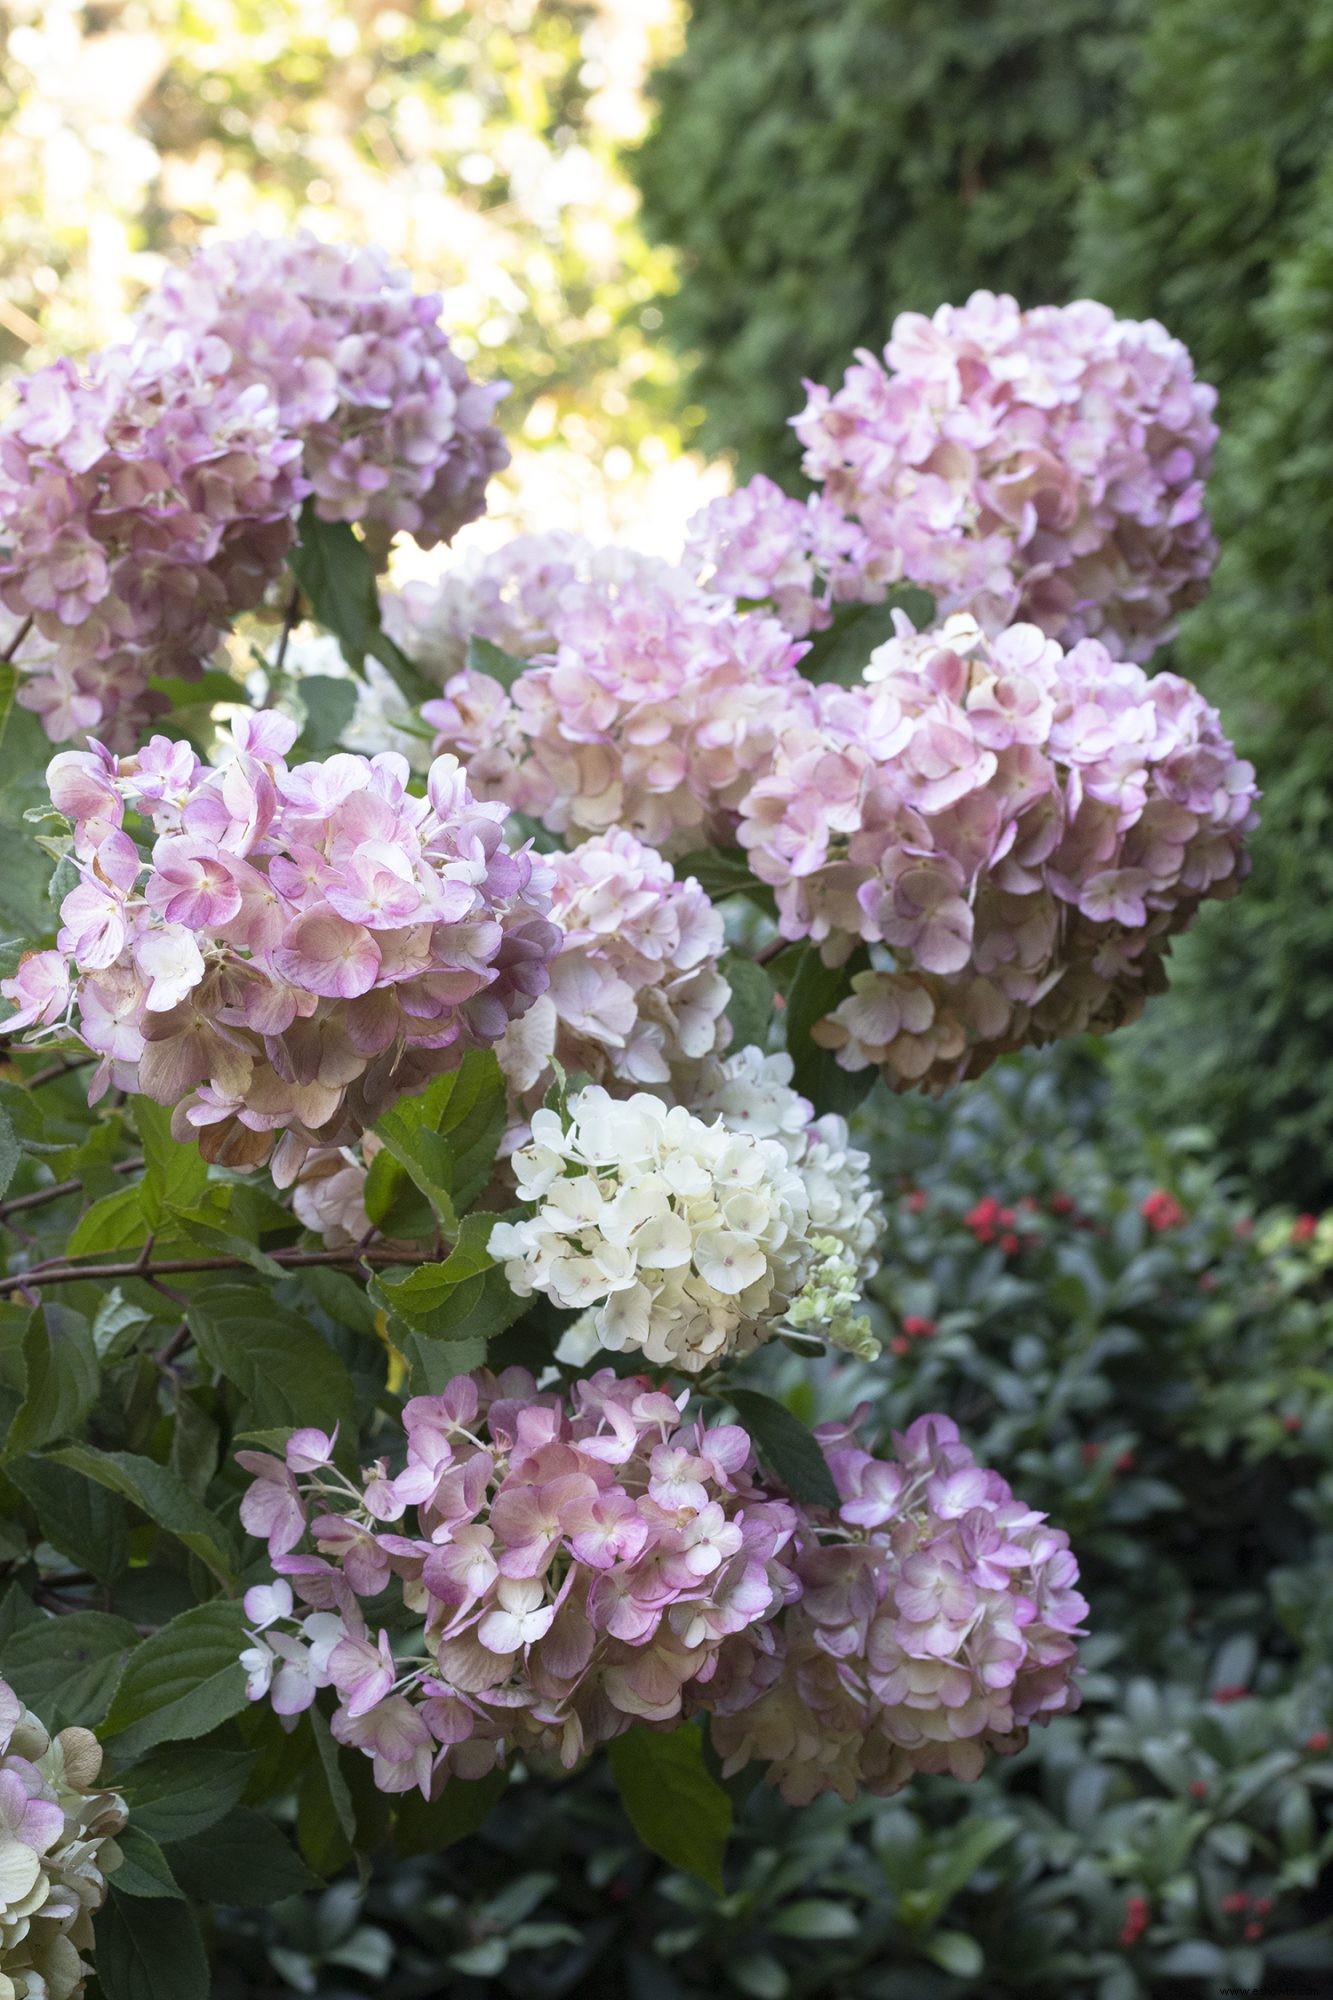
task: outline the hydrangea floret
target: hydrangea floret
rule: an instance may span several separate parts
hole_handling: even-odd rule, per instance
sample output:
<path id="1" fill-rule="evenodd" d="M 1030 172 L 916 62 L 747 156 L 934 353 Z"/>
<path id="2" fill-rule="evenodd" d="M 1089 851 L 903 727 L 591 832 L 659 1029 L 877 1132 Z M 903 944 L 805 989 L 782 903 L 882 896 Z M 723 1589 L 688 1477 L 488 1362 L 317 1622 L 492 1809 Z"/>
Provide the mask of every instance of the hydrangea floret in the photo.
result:
<path id="1" fill-rule="evenodd" d="M 788 1556 L 797 1582 L 782 1616 L 728 1640 L 708 1691 L 712 1739 L 729 1773 L 760 1759 L 788 1802 L 802 1805 L 823 1792 L 891 1794 L 920 1772 L 947 1773 L 966 1782 L 979 1776 L 989 1754 L 1011 1754 L 1023 1746 L 1030 1724 L 1077 1708 L 1076 1645 L 1087 1610 L 1067 1536 L 1016 1498 L 999 1474 L 979 1467 L 948 1417 L 928 1414 L 895 1439 L 893 1459 L 878 1458 L 858 1444 L 852 1424 L 821 1426 L 817 1433 L 839 1493 L 838 1508 L 805 1508 Z"/>
<path id="2" fill-rule="evenodd" d="M 43 1031 L 69 1021 L 98 1059 L 89 1094 L 94 1101 L 111 1083 L 173 1108 L 173 1131 L 198 1140 L 206 1159 L 245 1169 L 268 1161 L 280 1186 L 291 1182 L 309 1146 L 348 1144 L 393 1101 L 458 1063 L 468 1048 L 491 1046 L 544 989 L 560 933 L 549 920 L 549 875 L 537 856 L 505 846 L 502 808 L 475 801 L 456 759 L 436 760 L 422 798 L 407 792 L 408 766 L 393 753 L 287 765 L 297 725 L 275 712 L 237 721 L 225 763 L 203 766 L 189 745 L 155 736 L 139 754 L 118 758 L 101 747 L 58 755 L 47 773 L 53 804 L 73 822 L 73 859 L 81 878 L 63 899 L 56 950 L 31 955 L 0 989 L 18 1008 L 5 1026 Z"/>
<path id="3" fill-rule="evenodd" d="M 0 2000 L 74 2000 L 83 1993 L 90 1968 L 83 1956 L 94 1948 L 92 1918 L 106 1897 L 106 1878 L 121 1861 L 114 1836 L 126 1823 L 124 1800 L 97 1785 L 103 1755 L 95 1737 L 85 1728 L 66 1727 L 53 1738 L 7 1683 L 0 1679 Z"/>
<path id="4" fill-rule="evenodd" d="M 707 589 L 734 600 L 769 603 L 780 622 L 797 638 L 829 627 L 837 604 L 880 602 L 886 593 L 892 562 L 828 495 L 815 494 L 802 501 L 791 497 L 766 476 L 758 475 L 732 493 L 712 501 L 687 523 L 683 561 L 698 571 Z"/>
<path id="5" fill-rule="evenodd" d="M 447 682 L 443 699 L 422 709 L 439 732 L 435 747 L 462 757 L 479 792 L 539 821 L 553 832 L 575 837 L 621 827 L 668 854 L 733 834 L 739 804 L 771 756 L 777 721 L 805 685 L 795 665 L 804 649 L 771 617 L 742 613 L 691 585 L 683 572 L 653 570 L 621 590 L 602 579 L 568 585 L 561 595 L 554 648 L 506 688 L 490 674 L 467 668 Z"/>
<path id="6" fill-rule="evenodd" d="M 828 964 L 841 963 L 863 941 L 879 962 L 854 976 L 852 993 L 815 1032 L 849 1069 L 879 1063 L 893 1086 L 949 1084 L 1024 1042 L 1110 1029 L 1130 1020 L 1164 980 L 1162 960 L 1172 935 L 1189 925 L 1203 900 L 1233 895 L 1247 869 L 1243 835 L 1254 823 L 1254 769 L 1235 755 L 1215 712 L 1185 680 L 1115 661 L 1095 639 L 1064 650 L 1031 623 L 987 637 L 970 614 L 955 614 L 938 630 L 917 634 L 900 611 L 894 637 L 874 652 L 858 687 L 818 687 L 781 729 L 770 769 L 744 798 L 739 836 L 755 873 L 775 889 L 782 935 L 815 940 Z"/>
<path id="7" fill-rule="evenodd" d="M 1215 391 L 1195 380 L 1188 350 L 1158 323 L 1117 320 L 1107 307 L 1088 300 L 1022 311 L 1011 297 L 979 291 L 962 306 L 942 305 L 931 318 L 908 312 L 896 318 L 883 360 L 861 350 L 837 391 L 807 383 L 808 405 L 793 421 L 808 474 L 865 533 L 893 581 L 904 580 L 933 591 L 942 611 L 969 608 L 992 630 L 1021 619 L 1068 643 L 1099 636 L 1116 657 L 1143 661 L 1172 634 L 1179 613 L 1204 595 L 1216 553 L 1203 498 L 1215 438 Z"/>
<path id="8" fill-rule="evenodd" d="M 232 383 L 261 387 L 277 402 L 283 429 L 300 443 L 303 486 L 321 519 L 363 523 L 374 542 L 406 530 L 424 548 L 446 539 L 484 511 L 486 482 L 510 457 L 491 416 L 508 385 L 474 383 L 440 325 L 441 296 L 415 293 L 410 275 L 374 248 L 327 244 L 304 232 L 290 238 L 249 237 L 210 245 L 167 275 L 141 311 L 140 322 L 156 338 L 178 333 L 203 348 Z"/>
<path id="9" fill-rule="evenodd" d="M 507 1031 L 497 1048 L 517 1116 L 524 1119 L 541 1104 L 559 1068 L 602 1083 L 616 1096 L 652 1086 L 681 1101 L 700 1074 L 701 1066 L 730 1035 L 725 1012 L 732 991 L 718 964 L 725 946 L 723 919 L 693 877 L 678 881 L 670 863 L 626 830 L 615 829 L 545 858 L 553 876 L 551 916 L 563 934 L 562 946 L 550 965 L 550 987 Z"/>
<path id="10" fill-rule="evenodd" d="M 64 358 L 20 381 L 17 402 L 0 429 L 0 598 L 15 623 L 9 636 L 22 677 L 17 699 L 39 715 L 53 743 L 97 732 L 128 748 L 151 716 L 169 705 L 148 690 L 153 676 L 195 677 L 235 614 L 257 605 L 291 548 L 300 493 L 300 444 L 285 431 L 275 402 L 263 385 L 235 382 L 215 348 L 181 335 L 102 350 L 80 366 Z"/>

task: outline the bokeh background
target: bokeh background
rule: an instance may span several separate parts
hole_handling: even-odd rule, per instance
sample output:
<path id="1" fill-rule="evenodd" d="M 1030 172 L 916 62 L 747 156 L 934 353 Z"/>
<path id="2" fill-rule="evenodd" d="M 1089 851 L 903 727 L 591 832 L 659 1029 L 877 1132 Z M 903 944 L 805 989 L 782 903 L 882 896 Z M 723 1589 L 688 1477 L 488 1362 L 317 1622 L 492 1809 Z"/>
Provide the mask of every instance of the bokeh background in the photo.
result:
<path id="1" fill-rule="evenodd" d="M 881 346 L 893 316 L 990 286 L 1030 304 L 1088 295 L 1167 323 L 1219 389 L 1223 439 L 1211 494 L 1224 552 L 1210 601 L 1189 616 L 1170 662 L 1201 682 L 1258 768 L 1266 794 L 1251 883 L 1177 951 L 1173 992 L 1115 1044 L 1011 1062 L 943 1104 L 880 1103 L 865 1124 L 893 1201 L 876 1307 L 890 1351 L 861 1387 L 886 1425 L 947 1408 L 979 1451 L 1074 1534 L 1094 1610 L 1085 1706 L 971 1791 L 926 1782 L 896 1800 L 787 1810 L 762 1791 L 742 1801 L 724 1897 L 645 1857 L 597 1768 L 563 1784 L 527 1772 L 479 1830 L 434 1817 L 427 1853 L 333 1876 L 323 1896 L 222 1911 L 214 1941 L 218 1996 L 632 1995 L 632 2000 L 865 1996 L 865 2000 L 1148 2000 L 1242 1988 L 1333 1993 L 1332 1850 L 1333 1468 L 1333 694 L 1333 0 L 694 0 L 409 0 L 401 7 L 319 0 L 5 0 L 0 7 L 0 376 L 114 338 L 163 265 L 210 235 L 295 228 L 382 244 L 445 297 L 447 321 L 475 372 L 508 378 L 513 463 L 478 538 L 558 525 L 673 555 L 691 511 L 753 470 L 799 485 L 788 419 L 806 377 L 834 381 L 857 345 Z M 820 1387 L 791 1380 L 816 1415 Z"/>

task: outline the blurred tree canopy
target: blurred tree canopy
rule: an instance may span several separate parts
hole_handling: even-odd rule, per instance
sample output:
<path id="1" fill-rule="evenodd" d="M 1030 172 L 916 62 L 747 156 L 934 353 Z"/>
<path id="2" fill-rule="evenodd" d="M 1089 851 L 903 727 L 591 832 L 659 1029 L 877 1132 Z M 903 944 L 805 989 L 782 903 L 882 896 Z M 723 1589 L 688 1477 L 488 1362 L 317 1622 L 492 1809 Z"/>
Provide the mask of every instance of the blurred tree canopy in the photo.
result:
<path id="1" fill-rule="evenodd" d="M 802 0 L 696 0 L 685 49 L 652 78 L 657 123 L 636 159 L 648 228 L 680 251 L 680 291 L 663 302 L 666 332 L 686 358 L 693 395 L 708 405 L 707 443 L 735 445 L 741 469 L 790 479 L 798 460 L 784 420 L 800 405 L 800 375 L 836 382 L 856 345 L 881 347 L 895 313 L 964 298 L 977 285 L 1012 291 L 1026 305 L 1092 294 L 1128 316 L 1159 318 L 1192 348 L 1201 374 L 1218 385 L 1222 442 L 1210 495 L 1224 551 L 1210 600 L 1187 620 L 1173 657 L 1218 703 L 1267 790 L 1252 877 L 1235 906 L 1210 914 L 1176 952 L 1174 990 L 1115 1051 L 1112 1066 L 1168 1119 L 1207 1121 L 1265 1194 L 1315 1205 L 1333 1200 L 1333 719 L 1326 662 L 1333 586 L 1333 101 L 1333 0 L 1229 8 L 1211 0 L 1113 4 L 858 0 L 830 9 Z"/>
<path id="2" fill-rule="evenodd" d="M 635 163 L 650 231 L 680 252 L 681 289 L 663 302 L 667 335 L 691 359 L 690 388 L 707 413 L 702 439 L 710 449 L 735 451 L 741 471 L 793 472 L 800 455 L 785 421 L 800 405 L 800 379 L 836 380 L 857 345 L 881 346 L 896 310 L 964 297 L 978 286 L 1007 287 L 1030 299 L 1064 299 L 1076 195 L 1107 157 L 1131 43 L 1131 0 L 841 0 L 694 0 L 685 48 L 652 77 L 656 124 Z"/>
<path id="3" fill-rule="evenodd" d="M 680 450 L 678 367 L 656 333 L 672 260 L 646 244 L 637 223 L 638 196 L 619 165 L 619 147 L 642 129 L 640 78 L 648 56 L 672 34 L 677 0 L 647 0 L 630 11 L 598 0 L 428 0 L 400 8 L 366 0 L 134 0 L 82 6 L 67 0 L 5 0 L 0 6 L 0 174 L 7 196 L 0 224 L 0 367 L 27 366 L 121 336 L 137 295 L 203 235 L 311 227 L 321 236 L 376 243 L 446 295 L 446 318 L 469 365 L 514 383 L 505 426 L 515 440 L 604 461 L 612 482 L 659 468 Z"/>

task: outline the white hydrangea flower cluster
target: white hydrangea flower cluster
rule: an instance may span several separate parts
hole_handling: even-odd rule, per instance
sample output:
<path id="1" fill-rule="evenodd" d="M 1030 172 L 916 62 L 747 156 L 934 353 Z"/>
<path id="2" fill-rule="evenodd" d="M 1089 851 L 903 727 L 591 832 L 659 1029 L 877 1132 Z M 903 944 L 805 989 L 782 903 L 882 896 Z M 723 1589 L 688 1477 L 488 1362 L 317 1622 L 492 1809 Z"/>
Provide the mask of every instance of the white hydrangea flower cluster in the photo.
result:
<path id="1" fill-rule="evenodd" d="M 868 1154 L 852 1146 L 846 1119 L 831 1113 L 815 1119 L 812 1105 L 792 1087 L 793 1063 L 789 1053 L 767 1054 L 752 1045 L 707 1066 L 694 1110 L 703 1119 L 718 1118 L 730 1130 L 780 1142 L 804 1182 L 812 1247 L 818 1260 L 786 1316 L 786 1325 L 871 1359 L 878 1351 L 867 1317 L 858 1311 L 864 1287 L 880 1266 L 879 1246 L 886 1225 L 882 1202 L 873 1178 Z"/>
<path id="2" fill-rule="evenodd" d="M 599 1345 L 613 1351 L 638 1350 L 655 1365 L 696 1373 L 727 1355 L 748 1351 L 774 1331 L 809 1276 L 815 1256 L 804 1181 L 779 1140 L 734 1132 L 643 1093 L 621 1101 L 594 1084 L 569 1097 L 565 1125 L 555 1110 L 542 1109 L 532 1119 L 532 1141 L 511 1158 L 521 1198 L 535 1208 L 529 1218 L 496 1224 L 488 1245 L 518 1296 L 542 1292 L 560 1307 L 586 1311 Z"/>
<path id="3" fill-rule="evenodd" d="M 93 1946 L 92 1916 L 106 1898 L 106 1876 L 121 1860 L 113 1837 L 125 1823 L 126 1808 L 117 1793 L 96 1788 L 102 1752 L 93 1734 L 73 1726 L 52 1737 L 4 1680 L 0 1680 L 0 2000 L 71 2000 L 84 1992 L 88 1967 L 81 1956 Z"/>

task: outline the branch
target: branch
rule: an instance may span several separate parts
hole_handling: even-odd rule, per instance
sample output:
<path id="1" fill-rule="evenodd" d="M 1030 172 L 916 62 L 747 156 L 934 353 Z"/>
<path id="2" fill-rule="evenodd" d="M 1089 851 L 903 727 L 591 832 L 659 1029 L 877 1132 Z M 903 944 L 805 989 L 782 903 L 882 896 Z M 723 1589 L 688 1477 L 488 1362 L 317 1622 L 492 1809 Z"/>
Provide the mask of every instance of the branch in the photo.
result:
<path id="1" fill-rule="evenodd" d="M 33 626 L 34 618 L 30 614 L 22 623 L 1 656 L 5 664 L 12 661 Z"/>
<path id="2" fill-rule="evenodd" d="M 81 1190 L 84 1185 L 79 1179 L 69 1179 L 0 1203 L 0 1221 L 4 1221 L 12 1214 L 37 1208 Z M 142 1155 L 112 1164 L 111 1172 L 118 1174 L 130 1174 L 142 1168 L 145 1164 Z"/>
<path id="3" fill-rule="evenodd" d="M 85 1280 L 99 1281 L 138 1276 L 150 1282 L 161 1276 L 253 1269 L 247 1260 L 236 1256 L 207 1256 L 147 1261 L 141 1253 L 136 1259 L 88 1265 L 55 1261 L 0 1278 L 0 1293 Z M 284 1269 L 296 1270 L 317 1267 L 413 1267 L 424 1261 L 421 1253 L 405 1254 L 350 1246 L 334 1250 L 279 1249 L 264 1254 Z"/>
<path id="4" fill-rule="evenodd" d="M 271 671 L 275 674 L 282 673 L 290 639 L 301 614 L 301 588 L 297 583 L 293 588 L 285 610 L 283 623 Z"/>
<path id="5" fill-rule="evenodd" d="M 32 1089 L 90 1065 L 98 1059 L 94 1054 L 64 1058 L 28 1076 L 20 1075 L 20 1079 L 27 1088 Z"/>

